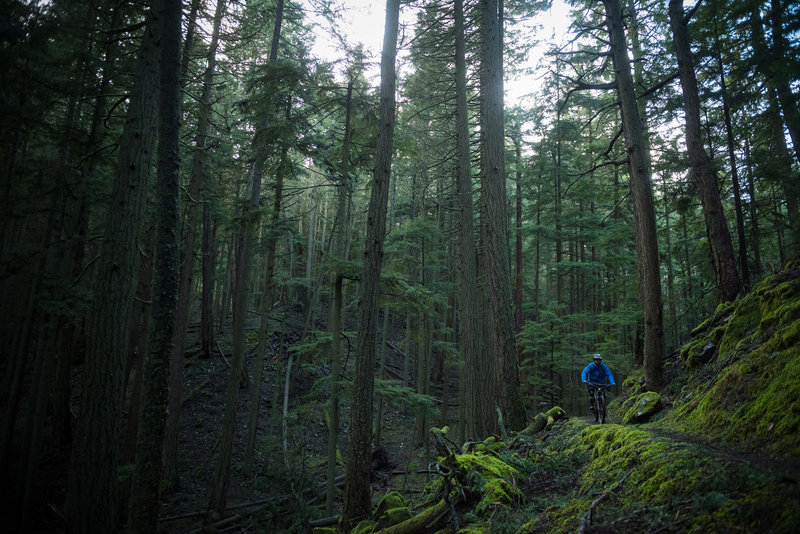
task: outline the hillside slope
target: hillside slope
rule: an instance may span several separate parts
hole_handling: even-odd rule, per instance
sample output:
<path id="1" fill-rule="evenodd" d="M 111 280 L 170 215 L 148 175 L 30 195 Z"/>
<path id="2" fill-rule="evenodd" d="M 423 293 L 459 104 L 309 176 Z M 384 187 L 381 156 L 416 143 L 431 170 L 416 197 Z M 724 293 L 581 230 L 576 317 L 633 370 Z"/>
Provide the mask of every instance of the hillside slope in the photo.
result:
<path id="1" fill-rule="evenodd" d="M 555 409 L 537 417 L 528 429 L 503 441 L 496 437 L 458 447 L 447 439 L 447 429 L 432 431 L 438 452 L 438 477 L 426 487 L 425 496 L 414 505 L 394 493 L 377 508 L 374 518 L 359 525 L 358 532 L 650 532 L 796 532 L 800 525 L 800 336 L 800 261 L 766 280 L 738 302 L 721 306 L 715 314 L 692 332 L 692 339 L 666 363 L 671 385 L 660 394 L 648 391 L 645 384 L 634 376 L 625 381 L 623 395 L 611 403 L 611 424 L 597 425 Z"/>

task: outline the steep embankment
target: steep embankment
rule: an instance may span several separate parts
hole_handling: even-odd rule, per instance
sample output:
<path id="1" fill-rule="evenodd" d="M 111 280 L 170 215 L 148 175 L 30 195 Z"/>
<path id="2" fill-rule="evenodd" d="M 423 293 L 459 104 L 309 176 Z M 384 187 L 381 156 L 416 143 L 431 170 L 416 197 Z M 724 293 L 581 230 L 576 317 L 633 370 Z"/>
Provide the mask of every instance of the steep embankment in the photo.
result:
<path id="1" fill-rule="evenodd" d="M 591 425 L 582 418 L 569 418 L 559 408 L 539 415 L 527 430 L 502 441 L 496 438 L 459 447 L 447 440 L 446 429 L 432 432 L 438 451 L 438 478 L 427 487 L 424 501 L 413 507 L 395 492 L 377 509 L 374 519 L 359 526 L 359 532 L 618 532 L 796 532 L 800 525 L 800 294 L 800 261 L 780 272 L 734 303 L 721 306 L 713 316 L 692 332 L 692 340 L 666 364 L 671 385 L 660 394 L 648 391 L 645 384 L 635 377 L 626 380 L 624 396 L 611 404 L 612 420 L 623 424 Z"/>

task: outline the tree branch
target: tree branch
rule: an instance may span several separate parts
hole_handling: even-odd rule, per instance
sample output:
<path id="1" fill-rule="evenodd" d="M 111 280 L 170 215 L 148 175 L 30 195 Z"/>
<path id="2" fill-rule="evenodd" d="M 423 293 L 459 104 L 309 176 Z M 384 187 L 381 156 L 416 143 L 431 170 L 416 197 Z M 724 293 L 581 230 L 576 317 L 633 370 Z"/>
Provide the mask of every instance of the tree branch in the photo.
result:
<path id="1" fill-rule="evenodd" d="M 598 504 L 607 498 L 610 493 L 617 489 L 632 472 L 634 470 L 630 470 L 615 484 L 592 502 L 589 510 L 583 518 L 581 518 L 578 534 L 584 534 L 587 528 L 591 523 L 593 514 L 595 509 Z"/>

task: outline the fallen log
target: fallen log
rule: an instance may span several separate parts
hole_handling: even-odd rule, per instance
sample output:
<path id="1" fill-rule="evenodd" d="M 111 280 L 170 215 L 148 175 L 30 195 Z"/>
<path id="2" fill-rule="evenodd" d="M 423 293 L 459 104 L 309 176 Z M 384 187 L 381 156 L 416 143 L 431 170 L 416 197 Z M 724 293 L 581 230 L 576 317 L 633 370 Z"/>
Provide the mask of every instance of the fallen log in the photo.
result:
<path id="1" fill-rule="evenodd" d="M 439 531 L 447 522 L 451 509 L 450 503 L 443 499 L 433 506 L 426 509 L 420 513 L 402 522 L 378 531 L 374 534 L 407 534 L 430 533 Z"/>

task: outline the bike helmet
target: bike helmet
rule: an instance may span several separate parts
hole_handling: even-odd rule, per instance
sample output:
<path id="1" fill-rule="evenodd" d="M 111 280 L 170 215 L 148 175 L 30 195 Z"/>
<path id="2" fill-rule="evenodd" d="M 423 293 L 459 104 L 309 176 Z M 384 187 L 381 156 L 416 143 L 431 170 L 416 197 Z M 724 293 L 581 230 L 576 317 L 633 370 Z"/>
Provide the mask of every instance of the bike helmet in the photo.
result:
<path id="1" fill-rule="evenodd" d="M 593 360 L 601 360 L 601 362 L 603 358 L 601 354 L 597 353 L 593 355 Z"/>

